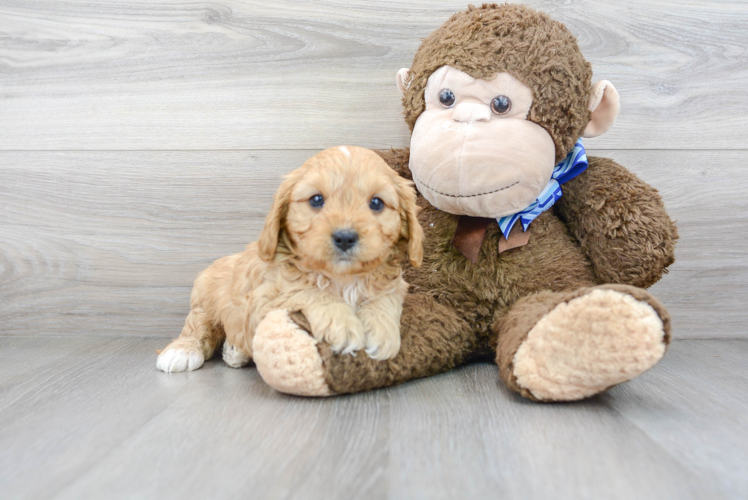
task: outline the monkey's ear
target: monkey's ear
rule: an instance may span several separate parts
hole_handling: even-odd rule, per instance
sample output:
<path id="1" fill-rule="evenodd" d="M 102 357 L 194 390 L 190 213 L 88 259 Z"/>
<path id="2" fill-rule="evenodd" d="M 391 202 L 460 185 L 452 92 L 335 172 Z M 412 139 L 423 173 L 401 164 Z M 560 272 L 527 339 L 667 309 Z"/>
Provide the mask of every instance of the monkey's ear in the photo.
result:
<path id="1" fill-rule="evenodd" d="M 594 84 L 591 91 L 590 103 L 588 108 L 591 113 L 591 118 L 583 133 L 583 137 L 588 138 L 599 136 L 606 132 L 611 128 L 615 121 L 620 109 L 619 95 L 612 83 L 606 80 L 602 80 Z"/>
<path id="2" fill-rule="evenodd" d="M 398 88 L 403 96 L 405 90 L 409 87 L 410 83 L 410 68 L 403 68 L 398 71 L 396 76 L 396 80 Z"/>

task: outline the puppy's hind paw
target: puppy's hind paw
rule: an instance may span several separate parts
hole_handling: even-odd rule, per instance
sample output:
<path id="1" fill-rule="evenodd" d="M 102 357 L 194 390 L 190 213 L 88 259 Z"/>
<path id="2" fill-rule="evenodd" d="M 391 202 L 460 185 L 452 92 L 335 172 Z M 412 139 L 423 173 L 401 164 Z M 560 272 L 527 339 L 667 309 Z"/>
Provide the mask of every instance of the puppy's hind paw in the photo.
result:
<path id="1" fill-rule="evenodd" d="M 157 359 L 157 368 L 162 371 L 170 373 L 196 370 L 204 364 L 204 355 L 199 341 L 194 338 L 190 338 L 180 337 L 167 346 L 159 355 Z"/>
<path id="2" fill-rule="evenodd" d="M 222 358 L 227 365 L 234 368 L 241 368 L 247 365 L 251 358 L 249 354 L 225 341 L 223 345 L 222 354 Z"/>

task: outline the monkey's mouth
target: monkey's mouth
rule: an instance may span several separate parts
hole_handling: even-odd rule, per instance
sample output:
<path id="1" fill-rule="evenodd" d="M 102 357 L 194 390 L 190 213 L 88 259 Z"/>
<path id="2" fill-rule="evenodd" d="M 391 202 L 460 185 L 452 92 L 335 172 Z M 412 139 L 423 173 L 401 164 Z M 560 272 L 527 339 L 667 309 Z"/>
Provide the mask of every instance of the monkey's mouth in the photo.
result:
<path id="1" fill-rule="evenodd" d="M 414 175 L 413 176 L 414 180 L 421 186 L 425 187 L 431 191 L 436 194 L 453 198 L 473 198 L 482 196 L 491 195 L 503 191 L 520 184 L 520 182 L 518 181 L 506 186 L 496 189 L 474 194 L 467 194 L 463 195 L 446 193 L 438 190 L 430 186 Z"/>

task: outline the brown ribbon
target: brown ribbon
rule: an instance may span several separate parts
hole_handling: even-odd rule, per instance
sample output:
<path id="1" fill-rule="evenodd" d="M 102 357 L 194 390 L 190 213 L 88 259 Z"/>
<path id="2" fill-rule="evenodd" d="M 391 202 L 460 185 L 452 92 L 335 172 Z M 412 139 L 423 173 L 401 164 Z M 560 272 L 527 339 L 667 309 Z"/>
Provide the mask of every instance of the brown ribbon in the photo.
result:
<path id="1" fill-rule="evenodd" d="M 487 231 L 488 226 L 493 222 L 495 223 L 496 219 L 465 216 L 460 216 L 452 242 L 453 246 L 464 256 L 474 264 L 477 263 L 481 247 Z M 511 232 L 508 239 L 502 235 L 499 240 L 499 253 L 515 248 L 523 246 L 527 244 L 529 240 L 529 231 L 523 231 L 520 223 L 516 223 Z"/>
<path id="2" fill-rule="evenodd" d="M 480 249 L 486 233 L 488 226 L 491 222 L 495 222 L 495 219 L 464 216 L 460 216 L 452 242 L 453 246 L 464 256 L 474 264 L 477 262 L 480 253 Z"/>
<path id="3" fill-rule="evenodd" d="M 508 238 L 506 238 L 502 235 L 499 240 L 499 254 L 505 251 L 524 246 L 528 244 L 530 235 L 529 226 L 527 231 L 523 231 L 521 222 L 517 222 L 511 230 Z"/>

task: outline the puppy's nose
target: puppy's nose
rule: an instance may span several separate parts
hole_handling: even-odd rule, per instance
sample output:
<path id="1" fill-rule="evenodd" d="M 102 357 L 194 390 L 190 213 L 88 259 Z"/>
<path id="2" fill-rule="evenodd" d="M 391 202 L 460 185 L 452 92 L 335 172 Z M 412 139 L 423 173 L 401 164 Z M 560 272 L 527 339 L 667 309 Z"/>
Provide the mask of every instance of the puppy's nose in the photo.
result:
<path id="1" fill-rule="evenodd" d="M 355 231 L 349 230 L 340 230 L 333 233 L 332 236 L 335 246 L 342 251 L 346 251 L 356 245 L 360 236 Z"/>

